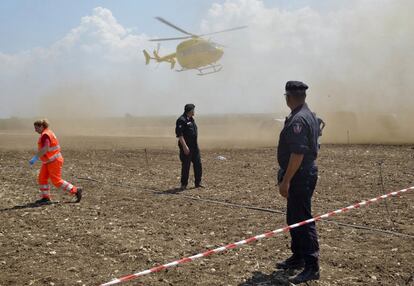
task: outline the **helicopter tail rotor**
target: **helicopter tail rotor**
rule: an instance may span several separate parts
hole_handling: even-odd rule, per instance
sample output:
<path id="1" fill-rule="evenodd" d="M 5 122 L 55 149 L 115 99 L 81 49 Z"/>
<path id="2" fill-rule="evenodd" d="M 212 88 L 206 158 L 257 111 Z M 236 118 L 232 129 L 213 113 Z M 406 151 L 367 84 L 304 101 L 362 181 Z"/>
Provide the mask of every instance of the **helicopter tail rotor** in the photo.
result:
<path id="1" fill-rule="evenodd" d="M 144 49 L 143 51 L 145 58 L 146 65 L 148 65 L 150 61 L 151 57 L 149 53 Z"/>

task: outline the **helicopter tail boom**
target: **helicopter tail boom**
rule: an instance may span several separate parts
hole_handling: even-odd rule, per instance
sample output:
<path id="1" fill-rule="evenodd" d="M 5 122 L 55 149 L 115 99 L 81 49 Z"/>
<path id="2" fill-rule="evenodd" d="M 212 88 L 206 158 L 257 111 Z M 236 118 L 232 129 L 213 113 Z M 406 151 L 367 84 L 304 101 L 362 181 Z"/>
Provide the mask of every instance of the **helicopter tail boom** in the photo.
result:
<path id="1" fill-rule="evenodd" d="M 161 58 L 158 53 L 158 51 L 154 50 L 153 53 L 154 57 L 158 62 Z"/>
<path id="2" fill-rule="evenodd" d="M 149 64 L 151 59 L 155 60 L 157 62 L 166 62 L 170 63 L 172 70 L 174 67 L 176 62 L 175 59 L 176 53 L 174 53 L 161 57 L 159 56 L 158 51 L 154 50 L 153 55 L 152 57 L 146 50 L 143 50 L 143 55 L 144 53 L 146 65 L 148 65 Z"/>

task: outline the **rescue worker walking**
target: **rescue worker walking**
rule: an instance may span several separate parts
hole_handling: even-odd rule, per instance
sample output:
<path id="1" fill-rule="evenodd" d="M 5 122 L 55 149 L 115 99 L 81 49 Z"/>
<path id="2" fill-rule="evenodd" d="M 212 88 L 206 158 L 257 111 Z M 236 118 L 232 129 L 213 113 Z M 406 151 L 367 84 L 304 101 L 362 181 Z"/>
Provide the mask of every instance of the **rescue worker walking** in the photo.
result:
<path id="1" fill-rule="evenodd" d="M 177 119 L 176 124 L 175 132 L 178 139 L 178 144 L 180 152 L 179 156 L 182 164 L 181 171 L 181 185 L 180 189 L 182 190 L 186 189 L 188 183 L 190 167 L 191 163 L 193 163 L 194 174 L 195 180 L 195 187 L 197 188 L 204 187 L 201 185 L 202 173 L 202 168 L 200 152 L 197 140 L 198 134 L 197 126 L 194 119 L 194 114 L 195 104 L 186 104 L 184 108 L 184 113 Z"/>
<path id="2" fill-rule="evenodd" d="M 317 182 L 318 174 L 318 170 L 315 161 L 317 157 L 318 150 L 319 124 L 315 115 L 309 108 L 305 102 L 307 85 L 298 81 L 288 81 L 286 84 L 286 102 L 291 111 L 290 115 L 285 120 L 284 127 L 281 132 L 277 152 L 277 157 L 280 168 L 278 175 L 279 192 L 283 197 L 287 198 L 287 223 L 290 225 L 311 218 L 311 199 Z M 312 280 L 318 280 L 320 276 L 319 271 L 319 246 L 317 233 L 315 223 L 313 222 L 290 230 L 291 240 L 291 250 L 293 255 L 286 260 L 276 265 L 278 269 L 302 269 L 304 266 L 304 270 L 297 275 L 289 278 L 290 282 L 297 284 Z"/>
<path id="3" fill-rule="evenodd" d="M 49 122 L 45 119 L 34 121 L 34 131 L 40 134 L 38 141 L 38 151 L 29 162 L 32 167 L 40 158 L 42 164 L 38 178 L 40 193 L 41 198 L 34 203 L 39 204 L 51 204 L 49 178 L 54 186 L 63 190 L 76 197 L 75 202 L 80 202 L 82 195 L 82 188 L 77 187 L 66 181 L 61 178 L 62 168 L 64 160 L 60 151 L 61 149 L 58 140 L 53 132 L 49 128 Z"/>

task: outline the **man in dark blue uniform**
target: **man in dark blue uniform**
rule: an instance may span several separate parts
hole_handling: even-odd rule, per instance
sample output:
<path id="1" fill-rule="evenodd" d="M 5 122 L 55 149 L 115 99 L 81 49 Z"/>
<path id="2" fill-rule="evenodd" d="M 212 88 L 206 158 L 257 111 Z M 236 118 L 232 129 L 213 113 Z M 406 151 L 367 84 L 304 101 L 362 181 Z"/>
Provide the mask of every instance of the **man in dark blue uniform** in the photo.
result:
<path id="1" fill-rule="evenodd" d="M 195 187 L 197 188 L 204 187 L 201 185 L 202 171 L 202 167 L 200 153 L 197 140 L 198 134 L 197 126 L 194 120 L 194 114 L 195 104 L 186 104 L 184 108 L 184 113 L 177 119 L 175 132 L 178 139 L 178 144 L 180 151 L 180 159 L 182 163 L 181 174 L 181 189 L 183 190 L 187 187 L 191 162 L 193 163 L 194 174 L 195 178 Z"/>
<path id="2" fill-rule="evenodd" d="M 279 192 L 283 197 L 287 198 L 287 223 L 290 225 L 311 218 L 311 199 L 317 182 L 318 170 L 315 161 L 317 157 L 318 149 L 319 123 L 314 113 L 312 113 L 305 102 L 307 85 L 298 81 L 290 81 L 286 83 L 286 102 L 291 111 L 290 115 L 286 118 L 283 129 L 280 134 L 277 155 L 280 168 L 278 175 Z M 315 280 L 319 279 L 319 249 L 318 238 L 315 223 L 310 223 L 290 230 L 291 238 L 291 248 L 293 255 L 286 260 L 277 264 L 277 269 L 300 269 L 304 267 L 303 271 L 297 275 L 288 280 L 296 285 L 311 280 Z"/>

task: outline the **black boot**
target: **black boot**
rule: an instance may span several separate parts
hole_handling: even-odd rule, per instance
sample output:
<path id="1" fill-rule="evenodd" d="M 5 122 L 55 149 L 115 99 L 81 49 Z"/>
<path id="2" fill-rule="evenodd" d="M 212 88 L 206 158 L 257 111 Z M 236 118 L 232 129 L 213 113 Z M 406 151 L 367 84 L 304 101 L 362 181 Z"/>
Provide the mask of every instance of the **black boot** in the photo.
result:
<path id="1" fill-rule="evenodd" d="M 276 264 L 276 268 L 279 269 L 289 270 L 288 269 L 294 270 L 303 268 L 305 264 L 304 259 L 297 256 L 298 255 L 293 254 L 293 255 L 284 261 Z"/>
<path id="2" fill-rule="evenodd" d="M 75 193 L 76 198 L 75 202 L 78 203 L 80 202 L 82 198 L 82 194 L 83 190 L 82 188 L 78 188 L 76 194 Z"/>
<path id="3" fill-rule="evenodd" d="M 298 284 L 313 280 L 319 280 L 320 277 L 319 268 L 315 267 L 305 267 L 305 268 L 302 272 L 297 275 L 293 277 L 289 278 L 289 282 L 293 283 L 294 284 Z"/>

